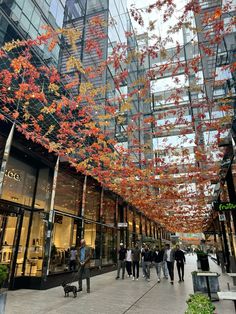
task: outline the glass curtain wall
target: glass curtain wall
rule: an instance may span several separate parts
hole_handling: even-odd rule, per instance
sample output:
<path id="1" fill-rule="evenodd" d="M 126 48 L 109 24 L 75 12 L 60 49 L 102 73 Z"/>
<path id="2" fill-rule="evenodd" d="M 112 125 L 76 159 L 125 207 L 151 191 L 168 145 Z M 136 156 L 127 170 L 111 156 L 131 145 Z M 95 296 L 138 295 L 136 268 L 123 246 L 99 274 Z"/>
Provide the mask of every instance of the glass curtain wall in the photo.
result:
<path id="1" fill-rule="evenodd" d="M 65 172 L 60 168 L 58 173 L 55 197 L 54 204 L 55 213 L 53 230 L 52 241 L 52 246 L 50 260 L 50 273 L 67 271 L 69 268 L 69 254 L 71 247 L 76 246 L 78 242 L 80 221 L 79 217 L 81 213 L 82 200 L 83 190 L 83 177 L 75 177 Z"/>

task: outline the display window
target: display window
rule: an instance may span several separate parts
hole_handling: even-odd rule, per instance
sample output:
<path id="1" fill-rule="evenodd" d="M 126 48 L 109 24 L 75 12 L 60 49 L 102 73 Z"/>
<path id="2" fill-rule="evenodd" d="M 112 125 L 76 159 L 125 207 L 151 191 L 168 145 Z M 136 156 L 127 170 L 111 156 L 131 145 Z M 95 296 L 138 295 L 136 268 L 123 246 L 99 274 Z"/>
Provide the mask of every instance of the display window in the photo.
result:
<path id="1" fill-rule="evenodd" d="M 132 211 L 129 207 L 127 210 L 127 214 L 128 230 L 131 232 L 135 231 L 134 230 L 134 214 L 133 209 Z"/>
<path id="2" fill-rule="evenodd" d="M 150 229 L 151 231 L 150 221 L 151 220 L 147 220 L 147 236 L 151 236 Z"/>
<path id="3" fill-rule="evenodd" d="M 50 273 L 63 272 L 69 270 L 69 255 L 71 247 L 75 247 L 77 242 L 77 230 L 78 220 L 74 218 L 56 213 L 55 214 L 52 241 L 50 260 Z"/>
<path id="4" fill-rule="evenodd" d="M 116 201 L 110 197 L 105 193 L 104 192 L 103 200 L 101 216 L 101 220 L 102 222 L 111 226 L 114 226 L 115 221 L 115 217 Z"/>
<path id="5" fill-rule="evenodd" d="M 30 211 L 29 213 L 28 211 L 24 213 L 23 221 L 20 234 L 20 240 L 18 248 L 16 265 L 15 270 L 15 277 L 21 276 L 24 275 L 24 255 L 26 250 L 27 242 L 27 238 L 29 225 L 30 215 Z M 30 272 L 28 268 L 26 272 L 27 273 L 29 273 Z"/>
<path id="6" fill-rule="evenodd" d="M 49 211 L 50 209 L 51 195 L 52 188 L 53 174 L 51 169 L 45 166 L 40 168 L 38 174 L 37 186 L 35 198 L 35 202 L 34 207 L 37 209 L 42 209 L 45 211 Z"/>
<path id="7" fill-rule="evenodd" d="M 100 242 L 101 236 L 101 225 L 99 225 L 95 223 L 87 221 L 85 221 L 84 226 L 84 238 L 86 242 L 87 246 L 88 246 L 92 249 L 92 253 L 91 266 L 100 266 L 101 245 L 101 240 Z"/>
<path id="8" fill-rule="evenodd" d="M 135 231 L 137 235 L 140 234 L 141 234 L 141 227 L 140 229 L 141 223 L 141 219 L 140 214 L 136 212 L 135 215 L 134 220 L 135 218 Z"/>
<path id="9" fill-rule="evenodd" d="M 5 200 L 32 207 L 32 203 L 35 185 L 36 179 L 36 169 L 24 162 L 12 156 L 9 156 L 4 178 L 2 195 L 1 198 Z"/>
<path id="10" fill-rule="evenodd" d="M 2 264 L 7 265 L 10 270 L 10 265 L 11 263 L 14 245 L 15 235 L 17 224 L 17 214 L 13 213 L 5 213 L 1 212 L 0 219 L 0 226 L 1 230 L 0 235 L 0 264 Z"/>
<path id="11" fill-rule="evenodd" d="M 54 207 L 56 210 L 76 215 L 79 215 L 80 213 L 82 201 L 83 187 L 83 183 L 81 179 L 75 178 L 72 176 L 62 171 L 59 171 L 57 179 L 56 190 L 55 196 Z"/>
<path id="12" fill-rule="evenodd" d="M 102 265 L 111 264 L 112 264 L 116 263 L 117 259 L 117 250 L 116 246 L 117 240 L 115 230 L 112 228 L 102 226 Z"/>
<path id="13" fill-rule="evenodd" d="M 142 215 L 141 218 L 142 232 L 143 235 L 146 235 L 146 220 L 145 216 Z"/>
<path id="14" fill-rule="evenodd" d="M 30 276 L 41 276 L 42 274 L 43 260 L 44 254 L 45 232 L 45 222 L 44 224 L 42 213 L 36 212 L 31 214 L 33 215 L 32 219 L 32 223 L 30 232 L 29 245 L 27 255 L 25 274 L 25 275 Z"/>
<path id="15" fill-rule="evenodd" d="M 101 189 L 95 181 L 89 178 L 88 178 L 87 182 L 86 191 L 85 201 L 84 216 L 85 218 L 90 219 L 94 221 L 99 221 L 100 210 L 101 198 Z"/>

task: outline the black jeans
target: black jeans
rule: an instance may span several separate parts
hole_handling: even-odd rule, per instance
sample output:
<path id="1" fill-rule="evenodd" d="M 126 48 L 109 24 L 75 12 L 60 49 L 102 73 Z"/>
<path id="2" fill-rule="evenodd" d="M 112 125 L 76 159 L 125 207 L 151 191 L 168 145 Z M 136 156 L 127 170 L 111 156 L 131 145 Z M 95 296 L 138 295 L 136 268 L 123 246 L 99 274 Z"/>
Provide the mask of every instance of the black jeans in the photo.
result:
<path id="1" fill-rule="evenodd" d="M 132 262 L 130 261 L 126 261 L 126 269 L 129 276 L 133 275 L 132 274 L 131 269 Z"/>
<path id="2" fill-rule="evenodd" d="M 135 277 L 135 267 L 137 271 L 137 278 L 139 278 L 139 261 L 133 261 L 133 277 Z"/>
<path id="3" fill-rule="evenodd" d="M 174 262 L 171 262 L 167 261 L 167 266 L 169 274 L 171 281 L 175 280 L 174 279 Z"/>
<path id="4" fill-rule="evenodd" d="M 180 281 L 184 279 L 184 263 L 181 261 L 177 261 L 177 267 L 179 278 Z"/>

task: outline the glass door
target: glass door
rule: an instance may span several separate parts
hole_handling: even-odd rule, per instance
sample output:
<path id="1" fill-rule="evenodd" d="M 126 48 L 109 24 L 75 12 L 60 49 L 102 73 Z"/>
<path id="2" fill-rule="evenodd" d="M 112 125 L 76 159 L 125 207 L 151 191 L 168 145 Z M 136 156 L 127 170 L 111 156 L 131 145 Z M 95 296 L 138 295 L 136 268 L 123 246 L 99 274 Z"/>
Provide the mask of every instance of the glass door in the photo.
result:
<path id="1" fill-rule="evenodd" d="M 19 223 L 21 219 L 22 215 L 18 212 L 18 208 L 11 206 L 0 204 L 0 264 L 6 265 L 9 270 L 8 274 L 9 274 L 9 282 L 14 277 L 14 271 L 15 267 L 14 262 L 17 252 L 16 251 L 17 235 L 19 228 Z"/>

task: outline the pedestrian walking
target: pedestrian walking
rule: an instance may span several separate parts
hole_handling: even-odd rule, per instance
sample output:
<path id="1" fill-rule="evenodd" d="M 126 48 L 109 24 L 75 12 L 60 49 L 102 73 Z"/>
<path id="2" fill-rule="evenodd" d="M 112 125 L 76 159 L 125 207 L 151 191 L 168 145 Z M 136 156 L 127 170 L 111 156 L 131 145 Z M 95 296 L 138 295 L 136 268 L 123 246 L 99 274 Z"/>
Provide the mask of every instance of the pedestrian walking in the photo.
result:
<path id="1" fill-rule="evenodd" d="M 164 257 L 164 261 L 166 261 L 169 275 L 170 277 L 170 282 L 173 286 L 174 280 L 174 266 L 175 256 L 175 252 L 172 248 L 171 249 L 169 244 L 166 244 L 165 249 Z"/>
<path id="2" fill-rule="evenodd" d="M 186 261 L 184 253 L 180 248 L 178 244 L 177 246 L 176 244 L 175 257 L 177 268 L 179 278 L 179 282 L 184 281 L 184 265 Z"/>
<path id="3" fill-rule="evenodd" d="M 141 251 L 138 245 L 138 244 L 137 242 L 135 246 L 132 250 L 132 255 L 133 271 L 133 280 L 135 280 L 135 276 L 137 281 L 139 277 L 139 265 L 140 261 Z"/>
<path id="4" fill-rule="evenodd" d="M 83 238 L 81 241 L 81 245 L 79 249 L 79 254 L 78 258 L 79 266 L 78 275 L 79 279 L 78 280 L 79 286 L 78 291 L 82 291 L 82 281 L 83 277 L 86 278 L 87 289 L 87 293 L 90 293 L 90 266 L 91 254 L 91 250 L 86 244 L 86 242 Z"/>
<path id="5" fill-rule="evenodd" d="M 118 262 L 117 275 L 116 279 L 119 279 L 120 277 L 120 271 L 122 267 L 122 279 L 124 279 L 125 271 L 125 264 L 126 254 L 127 250 L 124 248 L 124 244 L 122 243 L 120 243 L 120 248 L 118 252 Z"/>
<path id="6" fill-rule="evenodd" d="M 126 268 L 128 275 L 129 279 L 131 277 L 132 273 L 132 250 L 129 248 L 127 248 L 126 255 Z"/>
<path id="7" fill-rule="evenodd" d="M 143 267 L 145 279 L 148 281 L 150 281 L 150 267 L 152 260 L 152 256 L 151 252 L 146 244 L 145 247 L 142 253 L 141 253 L 143 257 Z"/>
<path id="8" fill-rule="evenodd" d="M 158 284 L 161 280 L 161 270 L 163 267 L 164 260 L 163 262 L 164 254 L 164 250 L 161 250 L 157 245 L 154 250 L 152 260 L 154 263 L 156 270 L 158 280 L 157 278 L 157 280 Z"/>

